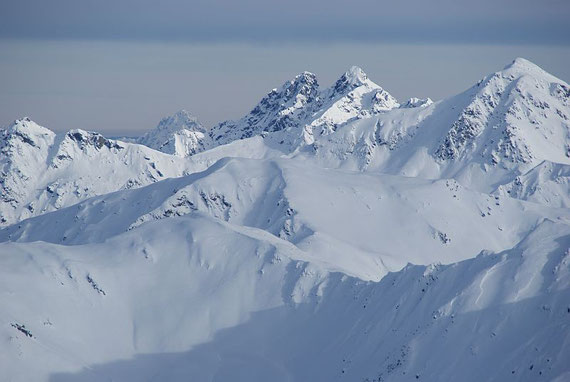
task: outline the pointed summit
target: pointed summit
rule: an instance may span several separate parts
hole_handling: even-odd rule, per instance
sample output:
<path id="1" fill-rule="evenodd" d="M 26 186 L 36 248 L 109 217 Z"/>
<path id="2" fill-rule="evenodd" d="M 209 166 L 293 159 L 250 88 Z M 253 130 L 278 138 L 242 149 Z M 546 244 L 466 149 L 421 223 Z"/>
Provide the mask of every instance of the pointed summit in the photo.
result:
<path id="1" fill-rule="evenodd" d="M 295 76 L 295 80 L 299 82 L 308 83 L 313 83 L 317 82 L 317 77 L 314 73 L 307 71 L 303 71 L 303 72 Z"/>
<path id="2" fill-rule="evenodd" d="M 367 75 L 360 67 L 356 66 L 352 66 L 348 71 L 346 71 L 342 77 L 344 79 L 348 82 L 352 84 L 362 84 L 368 80 L 368 76 Z"/>
<path id="3" fill-rule="evenodd" d="M 356 66 L 353 66 L 343 74 L 336 82 L 333 87 L 333 93 L 337 94 L 346 92 L 354 89 L 360 86 L 365 85 L 377 85 L 370 81 L 368 77 L 364 71 L 360 67 Z"/>
<path id="4" fill-rule="evenodd" d="M 188 130 L 205 132 L 206 129 L 202 126 L 195 116 L 183 109 L 170 116 L 163 118 L 159 123 L 156 128 L 158 130 L 164 130 L 175 131 L 187 129 Z"/>
<path id="5" fill-rule="evenodd" d="M 0 130 L 0 139 L 7 142 L 11 141 L 13 145 L 15 141 L 21 141 L 26 144 L 36 147 L 48 141 L 52 141 L 55 136 L 55 133 L 49 129 L 39 125 L 33 121 L 29 117 L 25 117 L 16 120 L 4 130 Z"/>
<path id="6" fill-rule="evenodd" d="M 378 85 L 369 79 L 365 72 L 359 66 L 353 66 L 339 78 L 332 87 L 323 91 L 321 98 L 322 102 L 319 108 L 312 116 L 312 120 L 308 121 L 308 126 L 305 130 L 305 142 L 309 144 L 314 143 L 314 135 L 324 135 L 335 131 L 339 126 L 356 119 L 366 118 L 379 113 L 383 113 L 400 106 L 396 99 Z"/>
<path id="7" fill-rule="evenodd" d="M 53 134 L 53 131 L 45 127 L 41 126 L 32 120 L 28 117 L 25 117 L 14 120 L 8 127 L 8 130 L 17 131 L 26 131 L 35 134 Z"/>
<path id="8" fill-rule="evenodd" d="M 172 115 L 162 119 L 157 126 L 138 139 L 138 143 L 162 152 L 182 157 L 192 155 L 206 148 L 207 134 L 207 129 L 191 114 L 185 110 L 180 110 Z"/>
<path id="9" fill-rule="evenodd" d="M 463 93 L 453 97 L 461 105 L 462 111 L 452 125 L 436 152 L 436 156 L 442 160 L 466 160 L 475 155 L 479 158 L 484 158 L 493 166 L 501 165 L 510 168 L 522 164 L 532 167 L 542 160 L 564 163 L 568 162 L 570 142 L 567 123 L 569 119 L 570 87 L 563 81 L 550 74 L 526 59 L 518 58 L 503 69 L 485 77 L 474 86 Z"/>
<path id="10" fill-rule="evenodd" d="M 564 81 L 549 73 L 534 63 L 526 59 L 518 57 L 500 71 L 497 72 L 493 75 L 513 78 L 511 79 L 527 76 L 532 77 L 539 81 L 543 81 L 567 85 Z"/>
<path id="11" fill-rule="evenodd" d="M 527 70 L 538 70 L 543 71 L 543 69 L 539 67 L 539 66 L 528 60 L 524 58 L 518 57 L 511 62 L 511 63 L 506 66 L 505 66 L 504 70 L 512 69 Z"/>
<path id="12" fill-rule="evenodd" d="M 271 99 L 281 103 L 283 105 L 288 101 L 292 100 L 300 95 L 304 97 L 309 101 L 313 100 L 316 96 L 318 92 L 318 87 L 319 87 L 316 75 L 310 72 L 306 71 L 296 76 L 293 80 L 288 81 L 282 85 L 281 89 L 277 90 L 275 89 L 264 98 L 261 102 L 267 99 L 268 101 Z"/>
<path id="13" fill-rule="evenodd" d="M 267 132 L 273 132 L 285 130 L 299 125 L 311 115 L 320 104 L 320 96 L 319 85 L 315 74 L 306 71 L 297 75 L 292 79 L 286 82 L 279 88 L 274 89 L 261 99 L 258 105 L 245 116 L 236 121 L 226 121 L 214 126 L 209 135 L 216 144 L 224 144 L 235 140 L 247 138 Z"/>
<path id="14" fill-rule="evenodd" d="M 385 112 L 399 106 L 398 102 L 387 92 L 368 78 L 365 72 L 357 66 L 353 66 L 342 75 L 331 87 L 321 91 L 315 74 L 306 71 L 301 73 L 266 95 L 251 112 L 239 120 L 235 121 L 226 121 L 214 127 L 210 132 L 210 136 L 216 145 L 228 143 L 232 141 L 275 132 L 287 132 L 275 140 L 281 145 L 286 145 L 298 139 L 301 134 L 305 142 L 311 144 L 313 131 L 317 130 L 319 134 L 333 131 L 339 126 L 351 120 Z M 302 134 L 298 131 L 292 131 L 299 128 L 303 130 Z"/>

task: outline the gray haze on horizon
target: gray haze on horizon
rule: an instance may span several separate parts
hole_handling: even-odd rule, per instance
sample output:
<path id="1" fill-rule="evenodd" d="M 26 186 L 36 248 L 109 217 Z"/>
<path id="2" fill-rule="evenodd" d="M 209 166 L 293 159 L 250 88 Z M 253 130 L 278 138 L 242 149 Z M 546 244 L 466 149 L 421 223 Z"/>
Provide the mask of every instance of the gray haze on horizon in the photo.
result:
<path id="1" fill-rule="evenodd" d="M 226 119 L 238 118 L 245 114 L 270 90 L 304 70 L 316 73 L 322 86 L 328 86 L 352 65 L 361 66 L 371 78 L 401 100 L 414 96 L 439 99 L 462 91 L 487 74 L 500 69 L 518 56 L 527 58 L 564 80 L 570 79 L 570 1 L 564 0 L 409 0 L 400 2 L 384 0 L 294 0 L 285 1 L 255 0 L 19 0 L 0 2 L 0 127 L 25 114 L 56 131 L 80 128 L 116 135 L 137 135 L 155 126 L 160 118 L 183 108 L 194 114 L 207 126 Z"/>
<path id="2" fill-rule="evenodd" d="M 329 86 L 352 65 L 361 66 L 373 80 L 401 101 L 411 97 L 430 97 L 435 100 L 456 94 L 470 87 L 485 75 L 501 69 L 519 56 L 529 59 L 566 82 L 570 77 L 570 48 L 562 46 L 523 46 L 431 44 L 427 45 L 356 43 L 317 44 L 171 43 L 98 42 L 66 41 L 62 42 L 1 40 L 0 49 L 0 126 L 5 126 L 16 118 L 27 116 L 56 132 L 77 128 L 97 131 L 110 135 L 138 135 L 155 126 L 162 117 L 184 108 L 195 115 L 207 126 L 228 119 L 238 118 L 249 112 L 266 93 L 305 70 L 316 73 L 321 87 Z"/>

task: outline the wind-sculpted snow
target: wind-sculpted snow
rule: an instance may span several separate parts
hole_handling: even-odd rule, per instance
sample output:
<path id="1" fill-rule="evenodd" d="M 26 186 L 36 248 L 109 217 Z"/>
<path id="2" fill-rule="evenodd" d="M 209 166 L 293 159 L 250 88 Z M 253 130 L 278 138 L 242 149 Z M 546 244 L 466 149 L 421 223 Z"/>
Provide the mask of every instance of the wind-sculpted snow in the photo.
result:
<path id="1" fill-rule="evenodd" d="M 512 197 L 554 207 L 570 208 L 570 165 L 561 164 L 544 161 L 526 173 L 516 177 L 512 182 L 499 186 L 497 192 L 499 195 Z"/>
<path id="2" fill-rule="evenodd" d="M 527 61 L 519 59 L 460 94 L 437 102 L 414 98 L 401 104 L 354 66 L 329 88 L 321 90 L 314 74 L 305 72 L 269 93 L 246 117 L 206 128 L 184 110 L 166 118 L 143 137 L 125 142 L 77 129 L 58 135 L 24 117 L 0 132 L 0 377 L 9 381 L 344 381 L 457 380 L 466 381 L 543 380 L 564 381 L 570 379 L 570 304 L 570 86 Z"/>
<path id="3" fill-rule="evenodd" d="M 570 292 L 570 228 L 547 220 L 513 249 L 497 254 L 487 253 L 454 265 L 409 266 L 399 272 L 389 274 L 379 282 L 365 282 L 332 271 L 285 241 L 256 229 L 236 226 L 198 214 L 152 222 L 100 244 L 65 246 L 43 243 L 0 243 L 0 286 L 6 292 L 0 295 L 1 362 L 4 378 L 15 381 L 185 380 L 218 381 L 229 379 L 248 381 L 260 380 L 365 381 L 392 380 L 527 380 L 567 378 L 570 352 L 567 326 Z"/>
<path id="4" fill-rule="evenodd" d="M 388 271 L 399 270 L 407 263 L 424 264 L 435 262 L 449 263 L 472 257 L 484 249 L 499 251 L 512 247 L 544 218 L 565 222 L 570 222 L 570 212 L 566 209 L 552 209 L 502 196 L 485 195 L 466 189 L 453 180 L 432 181 L 385 175 L 376 175 L 320 168 L 292 159 L 269 160 L 233 159 L 221 160 L 204 172 L 167 180 L 145 187 L 94 198 L 59 211 L 23 221 L 0 231 L 0 241 L 43 241 L 65 244 L 76 244 L 100 242 L 150 221 L 202 212 L 221 220 L 240 225 L 259 228 L 284 239 L 342 271 L 366 279 L 378 279 Z"/>

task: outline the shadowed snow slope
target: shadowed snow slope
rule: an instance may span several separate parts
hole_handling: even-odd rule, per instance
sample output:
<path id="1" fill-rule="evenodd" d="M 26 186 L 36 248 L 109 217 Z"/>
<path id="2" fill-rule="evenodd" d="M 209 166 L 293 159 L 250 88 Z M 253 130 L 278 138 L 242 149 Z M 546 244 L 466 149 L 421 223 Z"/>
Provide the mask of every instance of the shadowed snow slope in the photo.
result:
<path id="1" fill-rule="evenodd" d="M 426 380 L 526 380 L 568 378 L 569 334 L 567 329 L 570 276 L 568 271 L 570 232 L 568 226 L 546 221 L 514 248 L 498 254 L 485 253 L 476 258 L 448 266 L 409 266 L 376 282 L 365 282 L 337 273 L 330 273 L 323 264 L 308 261 L 293 245 L 257 229 L 241 228 L 199 214 L 147 224 L 103 243 L 77 246 L 63 246 L 44 243 L 0 244 L 0 276 L 2 314 L 0 318 L 2 374 L 10 380 L 90 381 L 113 380 L 184 380 L 223 381 L 230 377 L 237 381 L 266 380 L 409 380 L 417 376 Z"/>
<path id="2" fill-rule="evenodd" d="M 437 102 L 413 98 L 401 105 L 357 67 L 351 68 L 330 87 L 321 91 L 315 75 L 306 71 L 268 94 L 247 116 L 206 129 L 184 110 L 162 120 L 158 127 L 132 144 L 78 129 L 58 135 L 24 117 L 0 132 L 0 379 L 10 381 L 410 381 L 570 380 L 570 334 L 570 86 L 526 60 L 519 59 L 460 94 Z"/>

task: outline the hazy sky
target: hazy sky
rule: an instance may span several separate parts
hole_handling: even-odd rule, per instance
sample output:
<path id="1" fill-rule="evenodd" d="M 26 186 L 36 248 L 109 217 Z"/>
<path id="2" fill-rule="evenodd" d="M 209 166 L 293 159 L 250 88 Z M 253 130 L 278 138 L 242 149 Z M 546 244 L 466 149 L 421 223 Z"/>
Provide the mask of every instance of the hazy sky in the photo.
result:
<path id="1" fill-rule="evenodd" d="M 262 96 L 303 70 L 315 71 L 322 86 L 328 86 L 351 65 L 361 66 L 371 78 L 401 100 L 412 96 L 440 98 L 462 91 L 486 74 L 500 69 L 518 55 L 527 58 L 568 82 L 570 75 L 570 0 L 481 0 L 477 1 L 437 0 L 380 1 L 376 0 L 263 1 L 95 0 L 30 0 L 0 1 L 0 125 L 5 125 L 15 118 L 28 115 L 49 128 L 59 131 L 77 128 L 101 131 L 107 134 L 137 134 L 156 125 L 160 117 L 184 108 L 193 113 L 207 125 L 229 118 L 237 118 L 248 112 Z"/>

